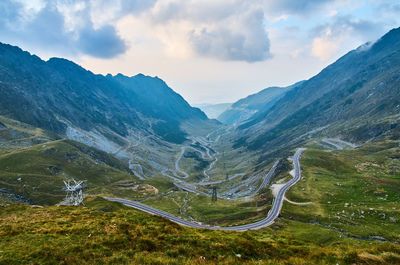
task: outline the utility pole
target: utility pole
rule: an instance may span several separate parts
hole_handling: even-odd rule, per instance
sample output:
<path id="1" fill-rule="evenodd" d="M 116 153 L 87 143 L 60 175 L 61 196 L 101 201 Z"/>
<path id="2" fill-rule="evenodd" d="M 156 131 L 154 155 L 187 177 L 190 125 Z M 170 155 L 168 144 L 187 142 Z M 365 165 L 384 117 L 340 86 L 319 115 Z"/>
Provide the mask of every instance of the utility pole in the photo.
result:
<path id="1" fill-rule="evenodd" d="M 218 187 L 214 186 L 212 188 L 212 200 L 213 202 L 217 201 L 217 197 L 218 199 L 217 194 L 217 188 Z"/>

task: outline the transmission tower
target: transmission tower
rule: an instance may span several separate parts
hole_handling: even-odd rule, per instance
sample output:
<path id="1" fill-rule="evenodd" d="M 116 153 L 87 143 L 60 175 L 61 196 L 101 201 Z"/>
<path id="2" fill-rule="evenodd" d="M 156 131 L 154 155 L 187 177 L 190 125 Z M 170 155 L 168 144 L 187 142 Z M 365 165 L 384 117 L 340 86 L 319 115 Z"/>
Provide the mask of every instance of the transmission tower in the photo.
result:
<path id="1" fill-rule="evenodd" d="M 217 201 L 217 188 L 218 187 L 214 186 L 212 188 L 212 201 L 215 201 L 213 202 Z"/>
<path id="2" fill-rule="evenodd" d="M 81 204 L 83 202 L 84 194 L 83 196 L 84 182 L 82 181 L 77 181 L 74 179 L 70 179 L 72 180 L 68 180 L 64 181 L 64 185 L 65 185 L 64 189 L 67 193 L 64 202 L 67 205 L 77 206 Z"/>

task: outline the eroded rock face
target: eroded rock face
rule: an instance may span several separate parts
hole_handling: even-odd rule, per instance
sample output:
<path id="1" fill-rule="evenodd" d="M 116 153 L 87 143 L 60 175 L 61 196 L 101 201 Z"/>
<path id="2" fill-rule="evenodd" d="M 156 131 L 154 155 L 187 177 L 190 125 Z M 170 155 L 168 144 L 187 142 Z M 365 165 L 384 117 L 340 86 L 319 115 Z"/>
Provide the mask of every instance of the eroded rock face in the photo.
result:
<path id="1" fill-rule="evenodd" d="M 140 184 L 135 187 L 132 189 L 141 193 L 148 194 L 158 194 L 159 192 L 159 190 L 155 187 L 151 185 L 147 184 Z"/>

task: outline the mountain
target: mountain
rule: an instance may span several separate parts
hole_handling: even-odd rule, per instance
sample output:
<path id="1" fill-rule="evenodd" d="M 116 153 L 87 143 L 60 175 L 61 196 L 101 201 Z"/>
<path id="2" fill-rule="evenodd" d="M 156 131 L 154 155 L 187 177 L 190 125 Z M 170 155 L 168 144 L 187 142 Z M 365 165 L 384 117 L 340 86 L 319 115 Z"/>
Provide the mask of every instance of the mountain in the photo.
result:
<path id="1" fill-rule="evenodd" d="M 199 108 L 211 119 L 217 119 L 221 113 L 222 114 L 225 111 L 232 105 L 231 103 L 227 103 L 211 104 L 203 103 L 205 104 L 195 104 L 194 106 Z"/>
<path id="2" fill-rule="evenodd" d="M 270 107 L 239 126 L 235 147 L 243 147 L 255 150 L 263 150 L 265 155 L 291 145 L 298 145 L 313 134 L 344 138 L 356 142 L 362 142 L 390 135 L 399 135 L 400 121 L 400 28 L 392 30 L 374 43 L 368 43 L 348 53 L 324 69 L 317 75 L 295 87 L 286 93 Z"/>
<path id="3" fill-rule="evenodd" d="M 245 98 L 239 100 L 233 104 L 229 108 L 219 115 L 218 120 L 226 124 L 238 124 L 248 119 L 257 113 L 261 111 L 266 111 L 278 100 L 288 91 L 294 86 L 298 85 L 296 84 L 288 87 L 270 87 L 263 90 L 255 94 L 250 95 Z"/>
<path id="4" fill-rule="evenodd" d="M 176 93 L 163 81 L 156 77 L 145 76 L 141 74 L 130 77 L 119 74 L 115 76 L 107 75 L 97 75 L 66 59 L 55 58 L 45 61 L 18 48 L 7 44 L 0 44 L 0 114 L 13 119 L 62 135 L 67 135 L 82 130 L 86 132 L 95 131 L 99 134 L 118 142 L 118 138 L 128 136 L 132 130 L 141 131 L 148 134 L 152 133 L 169 142 L 180 143 L 185 141 L 186 133 L 182 130 L 180 124 L 188 120 L 207 120 L 206 115 L 197 108 L 192 108 L 180 95 Z"/>

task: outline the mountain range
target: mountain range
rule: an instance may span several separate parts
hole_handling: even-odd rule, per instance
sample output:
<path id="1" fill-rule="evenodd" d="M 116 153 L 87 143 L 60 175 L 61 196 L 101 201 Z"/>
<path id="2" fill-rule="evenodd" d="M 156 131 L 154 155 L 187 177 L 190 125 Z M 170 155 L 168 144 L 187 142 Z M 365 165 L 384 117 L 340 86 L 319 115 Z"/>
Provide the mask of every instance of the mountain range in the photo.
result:
<path id="1" fill-rule="evenodd" d="M 288 87 L 270 87 L 265 89 L 255 94 L 250 95 L 245 98 L 239 100 L 233 104 L 226 110 L 218 116 L 218 120 L 226 124 L 238 124 L 243 122 L 253 117 L 257 113 L 261 112 L 265 112 L 277 102 L 283 95 L 294 87 L 299 85 L 302 82 L 300 82 Z"/>
<path id="2" fill-rule="evenodd" d="M 18 48 L 10 45 L 0 44 L 0 114 L 55 133 L 66 135 L 68 128 L 77 128 L 86 131 L 96 130 L 101 134 L 107 135 L 115 139 L 129 135 L 129 130 L 139 130 L 151 132 L 170 142 L 180 143 L 184 141 L 186 133 L 181 129 L 180 124 L 186 120 L 207 120 L 206 115 L 198 109 L 191 107 L 180 95 L 175 92 L 161 79 L 140 74 L 130 77 L 119 74 L 115 76 L 108 75 L 104 76 L 95 74 L 66 59 L 54 58 L 45 61 Z"/>
<path id="3" fill-rule="evenodd" d="M 373 43 L 367 43 L 348 53 L 313 77 L 286 87 L 270 87 L 229 105 L 201 106 L 207 114 L 192 106 L 158 77 L 95 74 L 66 59 L 52 58 L 46 61 L 17 47 L 0 42 L 0 264 L 286 264 L 400 264 L 400 189 L 400 28 L 392 30 Z"/>
<path id="4" fill-rule="evenodd" d="M 336 137 L 359 143 L 399 133 L 400 94 L 398 85 L 400 76 L 400 28 L 390 31 L 374 43 L 367 43 L 348 53 L 310 79 L 285 87 L 270 87 L 236 102 L 217 117 L 225 126 L 210 120 L 200 109 L 191 107 L 185 100 L 158 77 L 151 77 L 140 74 L 130 77 L 119 74 L 114 76 L 95 74 L 66 59 L 52 58 L 47 61 L 11 45 L 0 44 L 0 115 L 51 132 L 61 138 L 66 137 L 117 155 L 124 159 L 131 157 L 127 149 L 139 143 L 144 143 L 137 155 L 152 173 L 165 170 L 176 162 L 169 158 L 181 145 L 195 140 L 196 135 L 206 135 L 216 128 L 234 126 L 226 132 L 226 141 L 233 153 L 240 153 L 244 149 L 255 154 L 267 164 L 277 157 L 306 142 L 311 138 Z M 143 158 L 145 153 L 153 154 L 151 161 Z M 217 106 L 219 110 L 226 108 L 225 104 Z"/>
<path id="5" fill-rule="evenodd" d="M 289 146 L 298 145 L 313 136 L 318 137 L 325 136 L 338 137 L 359 143 L 381 138 L 390 135 L 398 137 L 400 128 L 399 122 L 400 104 L 400 28 L 392 30 L 373 43 L 367 43 L 348 53 L 324 69 L 318 74 L 308 80 L 300 82 L 290 88 L 286 88 L 286 93 L 280 93 L 278 97 L 263 97 L 260 93 L 236 102 L 231 106 L 239 106 L 245 103 L 246 109 L 237 111 L 236 116 L 244 115 L 246 119 L 239 124 L 236 134 L 235 148 L 243 147 L 255 150 L 262 150 L 264 155 Z M 255 109 L 251 104 L 247 105 L 250 100 L 258 102 L 254 114 L 248 117 L 249 109 Z M 229 110 L 221 115 L 221 117 L 229 116 Z M 266 88 L 265 94 L 270 90 Z"/>

